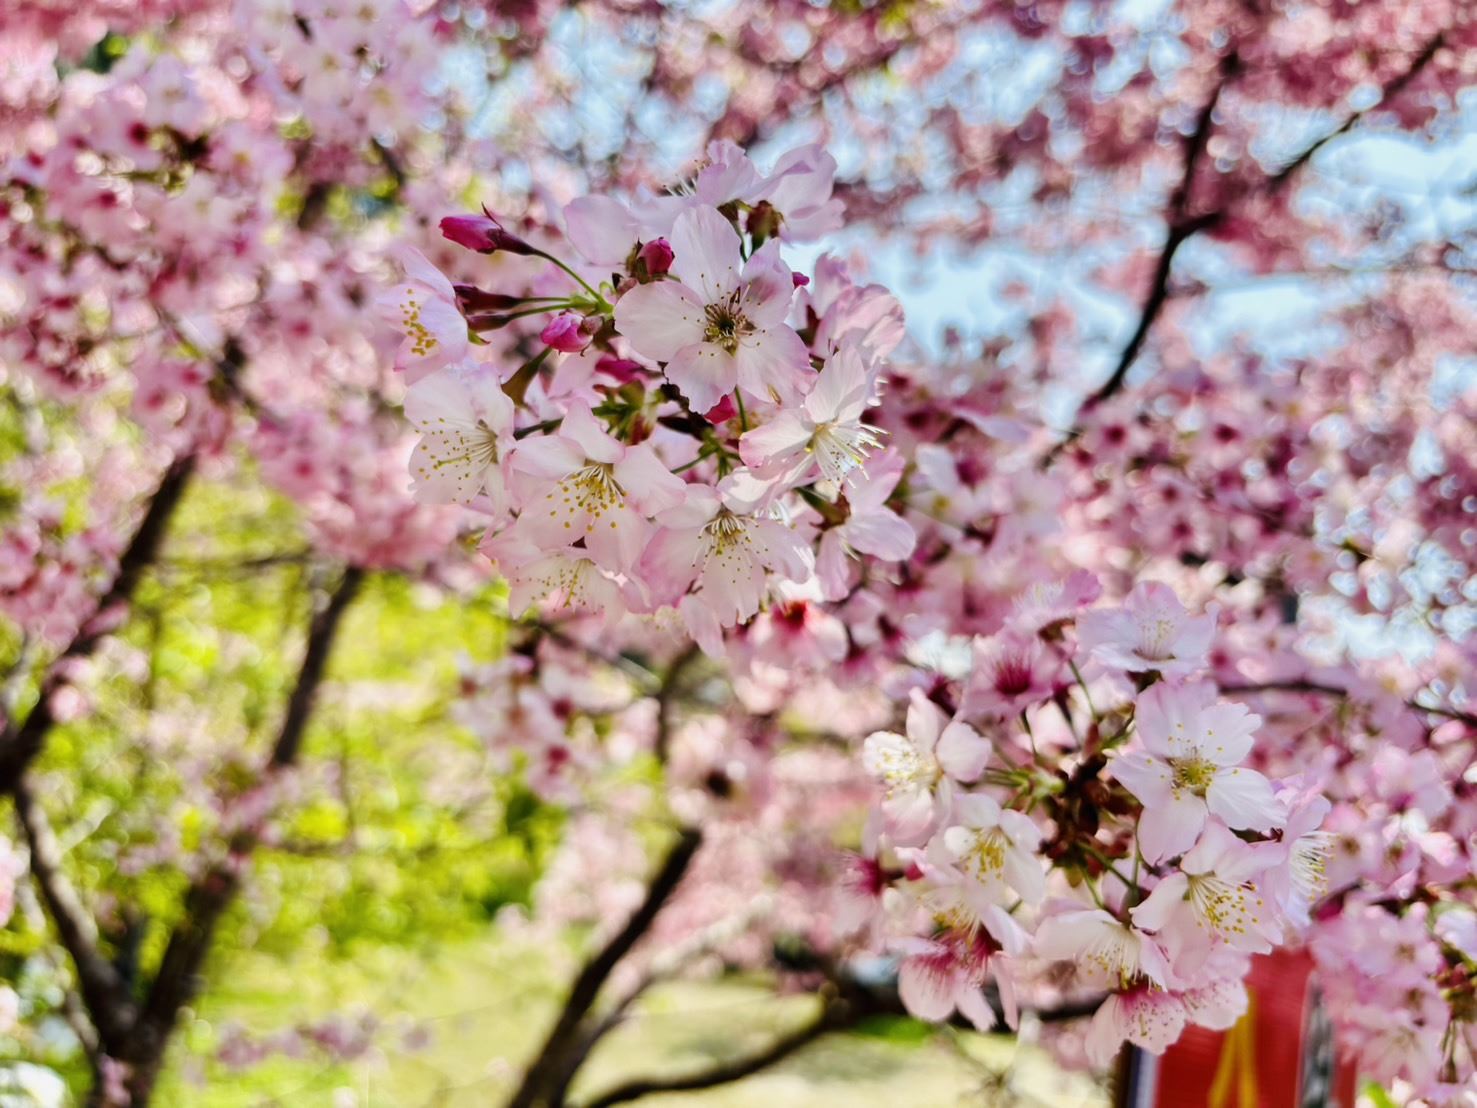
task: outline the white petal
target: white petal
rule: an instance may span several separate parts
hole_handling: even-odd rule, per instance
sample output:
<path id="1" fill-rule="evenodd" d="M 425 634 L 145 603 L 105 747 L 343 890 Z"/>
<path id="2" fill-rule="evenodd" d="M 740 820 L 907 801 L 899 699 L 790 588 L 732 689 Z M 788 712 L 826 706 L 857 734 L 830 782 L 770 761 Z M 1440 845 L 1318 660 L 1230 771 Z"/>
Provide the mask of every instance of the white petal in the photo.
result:
<path id="1" fill-rule="evenodd" d="M 1146 862 L 1155 863 L 1185 852 L 1193 847 L 1205 823 L 1207 806 L 1203 800 L 1189 792 L 1182 792 L 1163 801 L 1145 807 L 1139 823 L 1139 843 Z"/>
<path id="2" fill-rule="evenodd" d="M 740 275 L 741 247 L 739 236 L 730 223 L 712 207 L 700 206 L 683 211 L 674 221 L 670 241 L 674 254 L 672 270 L 684 284 L 697 291 L 703 304 L 716 304 L 738 288 Z"/>
<path id="3" fill-rule="evenodd" d="M 704 305 L 692 290 L 677 282 L 663 281 L 638 286 L 625 293 L 616 305 L 615 314 L 617 328 L 637 353 L 658 361 L 670 361 L 681 349 L 701 342 L 705 329 Z"/>
<path id="4" fill-rule="evenodd" d="M 735 358 L 737 365 L 737 383 L 753 396 L 765 399 L 777 396 L 781 403 L 795 403 L 810 386 L 813 376 L 809 363 L 809 351 L 798 335 L 788 326 L 781 325 L 768 330 L 757 331 L 741 340 Z"/>
<path id="5" fill-rule="evenodd" d="M 593 195 L 579 198 L 566 205 L 563 211 L 566 233 L 577 251 L 591 263 L 604 266 L 621 266 L 638 240 L 637 222 L 623 204 L 609 197 Z"/>
<path id="6" fill-rule="evenodd" d="M 1286 816 L 1285 809 L 1275 796 L 1270 784 L 1263 775 L 1253 770 L 1239 767 L 1218 772 L 1206 792 L 1209 809 L 1233 828 L 1269 831 L 1280 826 Z"/>
<path id="7" fill-rule="evenodd" d="M 668 378 L 688 400 L 693 411 L 701 414 L 710 410 L 737 385 L 737 369 L 734 358 L 716 345 L 699 343 L 684 348 L 668 361 L 666 372 Z"/>

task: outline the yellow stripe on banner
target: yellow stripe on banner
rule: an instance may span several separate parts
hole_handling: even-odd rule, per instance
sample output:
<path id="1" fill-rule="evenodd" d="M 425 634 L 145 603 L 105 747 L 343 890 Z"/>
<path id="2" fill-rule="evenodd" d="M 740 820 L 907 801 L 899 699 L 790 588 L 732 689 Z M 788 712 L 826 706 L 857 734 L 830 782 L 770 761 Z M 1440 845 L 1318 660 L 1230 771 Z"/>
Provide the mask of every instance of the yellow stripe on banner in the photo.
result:
<path id="1" fill-rule="evenodd" d="M 1216 1071 L 1208 1096 L 1208 1108 L 1232 1108 L 1230 1098 L 1234 1088 L 1236 1097 L 1235 1108 L 1258 1108 L 1259 1089 L 1256 1070 L 1254 997 L 1248 996 L 1247 1010 L 1226 1035 Z"/>

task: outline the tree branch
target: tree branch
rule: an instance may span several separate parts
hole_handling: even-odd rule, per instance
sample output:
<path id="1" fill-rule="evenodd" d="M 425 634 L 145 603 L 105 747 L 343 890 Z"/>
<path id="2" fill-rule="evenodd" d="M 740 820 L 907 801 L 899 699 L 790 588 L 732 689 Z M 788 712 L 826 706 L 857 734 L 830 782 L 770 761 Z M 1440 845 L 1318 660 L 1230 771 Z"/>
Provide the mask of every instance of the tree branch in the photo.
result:
<path id="1" fill-rule="evenodd" d="M 564 1005 L 524 1077 L 523 1082 L 508 1103 L 508 1108 L 562 1108 L 566 1091 L 574 1072 L 569 1063 L 582 1054 L 580 1028 L 610 974 L 648 929 L 677 888 L 702 843 L 702 831 L 689 827 L 681 829 L 677 840 L 650 881 L 643 902 L 621 930 L 587 962 L 570 989 Z"/>
<path id="2" fill-rule="evenodd" d="M 1288 679 L 1275 681 L 1239 684 L 1224 684 L 1220 686 L 1221 691 L 1231 694 L 1255 694 L 1265 692 L 1284 692 L 1319 695 L 1343 699 L 1351 698 L 1350 691 L 1339 686 L 1302 679 Z M 1407 707 L 1414 711 L 1435 715 L 1459 722 L 1477 731 L 1477 714 L 1458 709 L 1424 704 L 1412 698 L 1404 702 Z"/>
<path id="3" fill-rule="evenodd" d="M 29 870 L 61 943 L 73 962 L 79 992 L 89 1020 L 95 1028 L 106 1051 L 117 1049 L 127 1037 L 137 1012 L 120 973 L 99 949 L 96 923 L 63 871 L 60 847 L 46 816 L 24 776 L 13 787 L 16 815 L 30 849 Z"/>
<path id="4" fill-rule="evenodd" d="M 656 694 L 657 712 L 654 752 L 657 759 L 663 765 L 667 763 L 673 726 L 672 705 L 685 672 L 700 656 L 700 649 L 694 644 L 689 646 L 670 663 Z"/>
<path id="5" fill-rule="evenodd" d="M 1339 127 L 1316 140 L 1268 179 L 1267 188 L 1271 193 L 1279 190 L 1306 165 L 1328 143 L 1350 131 L 1369 114 L 1383 108 L 1422 73 L 1445 43 L 1446 30 L 1436 33 L 1415 56 L 1410 66 L 1385 84 L 1377 101 L 1369 107 L 1351 113 Z"/>
<path id="6" fill-rule="evenodd" d="M 1155 273 L 1139 314 L 1139 319 L 1110 376 L 1089 398 L 1083 409 L 1090 410 L 1116 394 L 1122 387 L 1129 371 L 1143 347 L 1168 298 L 1168 288 L 1174 260 L 1181 246 L 1192 237 L 1221 218 L 1223 213 L 1205 214 L 1191 218 L 1189 211 L 1197 173 L 1214 127 L 1214 113 L 1224 91 L 1240 69 L 1239 57 L 1233 50 L 1222 58 L 1219 79 L 1198 115 L 1195 127 L 1186 141 L 1181 179 L 1169 198 L 1166 239 L 1156 264 Z"/>
<path id="7" fill-rule="evenodd" d="M 1138 321 L 1109 378 L 1083 403 L 1082 411 L 1089 411 L 1120 392 L 1167 300 L 1173 262 L 1182 245 L 1196 235 L 1221 223 L 1230 213 L 1229 206 L 1198 215 L 1190 215 L 1189 206 L 1197 167 L 1207 146 L 1213 123 L 1213 113 L 1222 93 L 1239 70 L 1239 58 L 1233 51 L 1223 59 L 1221 78 L 1198 118 L 1197 125 L 1186 143 L 1185 171 L 1169 203 L 1168 232 L 1156 264 L 1154 277 L 1141 308 Z M 1445 31 L 1435 34 L 1413 58 L 1410 66 L 1383 86 L 1380 97 L 1372 106 L 1350 113 L 1340 126 L 1314 141 L 1283 167 L 1266 178 L 1254 192 L 1272 194 L 1281 190 L 1331 141 L 1349 132 L 1371 113 L 1384 107 L 1422 73 L 1445 43 Z M 1055 457 L 1063 446 L 1081 433 L 1080 422 L 1048 456 L 1048 461 Z"/>
<path id="8" fill-rule="evenodd" d="M 69 682 L 68 663 L 90 656 L 105 635 L 114 628 L 111 619 L 117 609 L 130 603 L 145 569 L 156 559 L 166 528 L 181 499 L 194 467 L 192 455 L 176 459 L 167 469 L 119 563 L 111 584 L 99 599 L 93 613 L 53 661 L 42 680 L 36 705 L 18 727 L 8 722 L 0 737 L 0 792 L 14 793 L 23 773 L 40 753 L 54 720 L 52 699 Z"/>
<path id="9" fill-rule="evenodd" d="M 651 1095 L 702 1090 L 743 1079 L 781 1062 L 828 1033 L 854 1025 L 862 1016 L 862 1010 L 839 999 L 827 998 L 815 1018 L 780 1037 L 757 1053 L 719 1063 L 705 1070 L 666 1078 L 641 1078 L 628 1081 L 584 1103 L 580 1108 L 607 1108 Z"/>
<path id="10" fill-rule="evenodd" d="M 664 1078 L 641 1078 L 629 1080 L 582 1104 L 580 1108 L 606 1108 L 650 1095 L 703 1090 L 746 1078 L 788 1058 L 826 1034 L 854 1027 L 869 1015 L 908 1016 L 895 989 L 879 990 L 832 975 L 822 996 L 822 1008 L 815 1018 L 781 1037 L 754 1054 L 717 1063 L 706 1070 Z M 1065 1022 L 1090 1016 L 1100 1007 L 1104 997 L 1095 995 L 1034 1013 L 1044 1023 Z M 992 987 L 986 990 L 986 998 L 1000 1020 L 1002 1012 L 998 995 Z M 973 1029 L 968 1021 L 957 1015 L 952 1022 Z"/>
<path id="11" fill-rule="evenodd" d="M 240 891 L 242 879 L 259 838 L 261 817 L 236 833 L 226 858 L 213 866 L 192 883 L 186 895 L 181 918 L 173 930 L 121 1059 L 131 1067 L 127 1080 L 132 1106 L 147 1105 L 162 1064 L 165 1050 L 181 1010 L 198 995 L 201 985 L 200 972 L 213 944 L 216 928 Z M 350 566 L 310 624 L 303 659 L 277 737 L 259 778 L 265 783 L 296 762 L 306 725 L 344 614 L 362 584 L 363 570 Z"/>

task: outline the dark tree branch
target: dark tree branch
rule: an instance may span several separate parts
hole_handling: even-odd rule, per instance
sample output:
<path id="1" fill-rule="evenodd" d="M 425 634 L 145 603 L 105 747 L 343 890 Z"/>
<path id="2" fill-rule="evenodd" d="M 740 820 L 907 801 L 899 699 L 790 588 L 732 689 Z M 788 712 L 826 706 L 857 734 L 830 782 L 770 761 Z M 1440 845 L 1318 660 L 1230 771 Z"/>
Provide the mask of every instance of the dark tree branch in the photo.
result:
<path id="1" fill-rule="evenodd" d="M 13 794 L 17 818 L 30 849 L 29 870 L 61 943 L 73 962 L 78 988 L 88 1018 L 96 1030 L 104 1051 L 112 1052 L 126 1040 L 136 1014 L 135 1005 L 117 969 L 99 949 L 97 925 L 62 869 L 61 850 L 47 818 L 24 775 L 14 786 Z"/>
<path id="2" fill-rule="evenodd" d="M 522 1083 L 508 1103 L 508 1108 L 562 1108 L 574 1068 L 570 1065 L 583 1055 L 581 1027 L 611 972 L 645 934 L 681 882 L 701 844 L 702 831 L 690 827 L 681 829 L 677 840 L 648 885 L 643 902 L 621 930 L 587 962 L 570 989 L 562 1009 L 537 1055 L 529 1066 Z"/>
<path id="3" fill-rule="evenodd" d="M 672 661 L 663 677 L 656 695 L 657 713 L 654 752 L 659 762 L 665 766 L 668 759 L 673 722 L 672 717 L 672 706 L 678 692 L 681 681 L 686 671 L 700 656 L 700 649 L 695 644 L 689 646 Z"/>
<path id="4" fill-rule="evenodd" d="M 157 971 L 120 1059 L 130 1067 L 127 1082 L 130 1108 L 141 1108 L 150 1101 L 169 1040 L 182 1009 L 194 1000 L 201 988 L 201 972 L 220 922 L 237 897 L 261 830 L 258 820 L 235 833 L 226 859 L 210 867 L 187 891 L 180 919 L 170 936 Z M 309 716 L 344 614 L 363 581 L 363 570 L 350 566 L 310 624 L 303 659 L 276 740 L 260 775 L 264 784 L 295 763 Z"/>
<path id="5" fill-rule="evenodd" d="M 631 1079 L 582 1104 L 580 1108 L 607 1108 L 651 1095 L 702 1090 L 744 1079 L 788 1058 L 828 1033 L 845 1030 L 874 1015 L 908 1016 L 894 987 L 880 990 L 850 982 L 834 975 L 822 997 L 822 1010 L 813 1018 L 754 1054 L 720 1062 L 707 1069 L 672 1077 Z M 1066 1022 L 1092 1015 L 1105 999 L 1099 994 L 1034 1013 L 1044 1023 Z M 1002 1017 L 998 994 L 990 987 L 985 994 L 999 1021 Z M 958 1014 L 952 1022 L 967 1029 L 973 1027 Z"/>
<path id="6" fill-rule="evenodd" d="M 1168 228 L 1149 289 L 1141 308 L 1138 321 L 1109 378 L 1089 398 L 1083 408 L 1090 410 L 1116 394 L 1122 387 L 1129 371 L 1142 349 L 1167 300 L 1169 283 L 1175 257 L 1185 242 L 1221 218 L 1221 213 L 1193 216 L 1189 214 L 1196 177 L 1214 127 L 1214 114 L 1224 91 L 1239 70 L 1239 57 L 1233 50 L 1222 59 L 1219 79 L 1198 115 L 1195 127 L 1186 141 L 1181 178 L 1169 199 L 1167 217 Z"/>
<path id="7" fill-rule="evenodd" d="M 1192 191 L 1197 170 L 1207 146 L 1213 125 L 1213 114 L 1222 93 L 1239 70 L 1239 60 L 1233 51 L 1223 59 L 1221 78 L 1198 118 L 1197 125 L 1187 142 L 1184 173 L 1168 204 L 1168 231 L 1135 327 L 1110 376 L 1083 404 L 1083 413 L 1091 410 L 1120 392 L 1167 300 L 1173 263 L 1181 247 L 1194 236 L 1221 223 L 1231 212 L 1227 207 L 1200 214 L 1191 214 Z M 1314 141 L 1280 169 L 1266 178 L 1253 193 L 1275 194 L 1289 184 L 1322 148 L 1358 125 L 1368 115 L 1383 108 L 1426 69 L 1445 42 L 1445 31 L 1435 34 L 1414 57 L 1407 68 L 1383 86 L 1380 97 L 1372 106 L 1350 113 L 1340 126 Z M 1080 421 L 1048 457 L 1048 461 L 1055 457 L 1063 446 L 1081 433 Z"/>
<path id="8" fill-rule="evenodd" d="M 1267 188 L 1270 193 L 1280 190 L 1328 143 L 1350 131 L 1369 114 L 1384 108 L 1425 70 L 1445 43 L 1446 34 L 1444 30 L 1435 34 L 1415 56 L 1407 68 L 1384 85 L 1377 101 L 1368 108 L 1351 113 L 1339 127 L 1316 140 L 1268 179 Z"/>
<path id="9" fill-rule="evenodd" d="M 35 706 L 18 726 L 8 722 L 0 737 L 0 792 L 14 793 L 24 772 L 43 749 L 48 734 L 54 722 L 53 701 L 56 694 L 69 683 L 69 664 L 89 656 L 113 626 L 120 609 L 128 605 L 146 568 L 156 559 L 166 528 L 181 499 L 193 469 L 194 457 L 187 455 L 174 461 L 165 473 L 119 563 L 111 584 L 99 599 L 93 613 L 51 664 L 42 680 Z"/>
<path id="10" fill-rule="evenodd" d="M 743 1079 L 779 1063 L 830 1032 L 854 1025 L 863 1013 L 859 1009 L 838 1000 L 827 999 L 817 1017 L 775 1040 L 757 1053 L 716 1064 L 710 1068 L 692 1073 L 665 1078 L 641 1078 L 628 1081 L 584 1103 L 580 1108 L 607 1108 L 651 1095 L 702 1090 Z"/>

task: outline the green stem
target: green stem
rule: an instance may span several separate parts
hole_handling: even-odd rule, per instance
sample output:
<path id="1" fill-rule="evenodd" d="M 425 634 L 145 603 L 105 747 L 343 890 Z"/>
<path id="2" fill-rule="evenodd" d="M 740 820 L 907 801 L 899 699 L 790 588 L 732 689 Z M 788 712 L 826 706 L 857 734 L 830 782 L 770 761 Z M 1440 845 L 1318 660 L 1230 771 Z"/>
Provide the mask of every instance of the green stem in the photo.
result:
<path id="1" fill-rule="evenodd" d="M 598 307 L 602 313 L 608 313 L 613 310 L 612 306 L 606 301 L 604 297 L 573 269 L 559 259 L 543 251 L 535 251 L 536 254 L 553 263 L 575 280 L 580 285 L 594 298 Z"/>
<path id="2" fill-rule="evenodd" d="M 747 432 L 749 428 L 745 408 L 740 389 L 736 388 L 733 394 L 735 398 L 743 432 Z"/>

